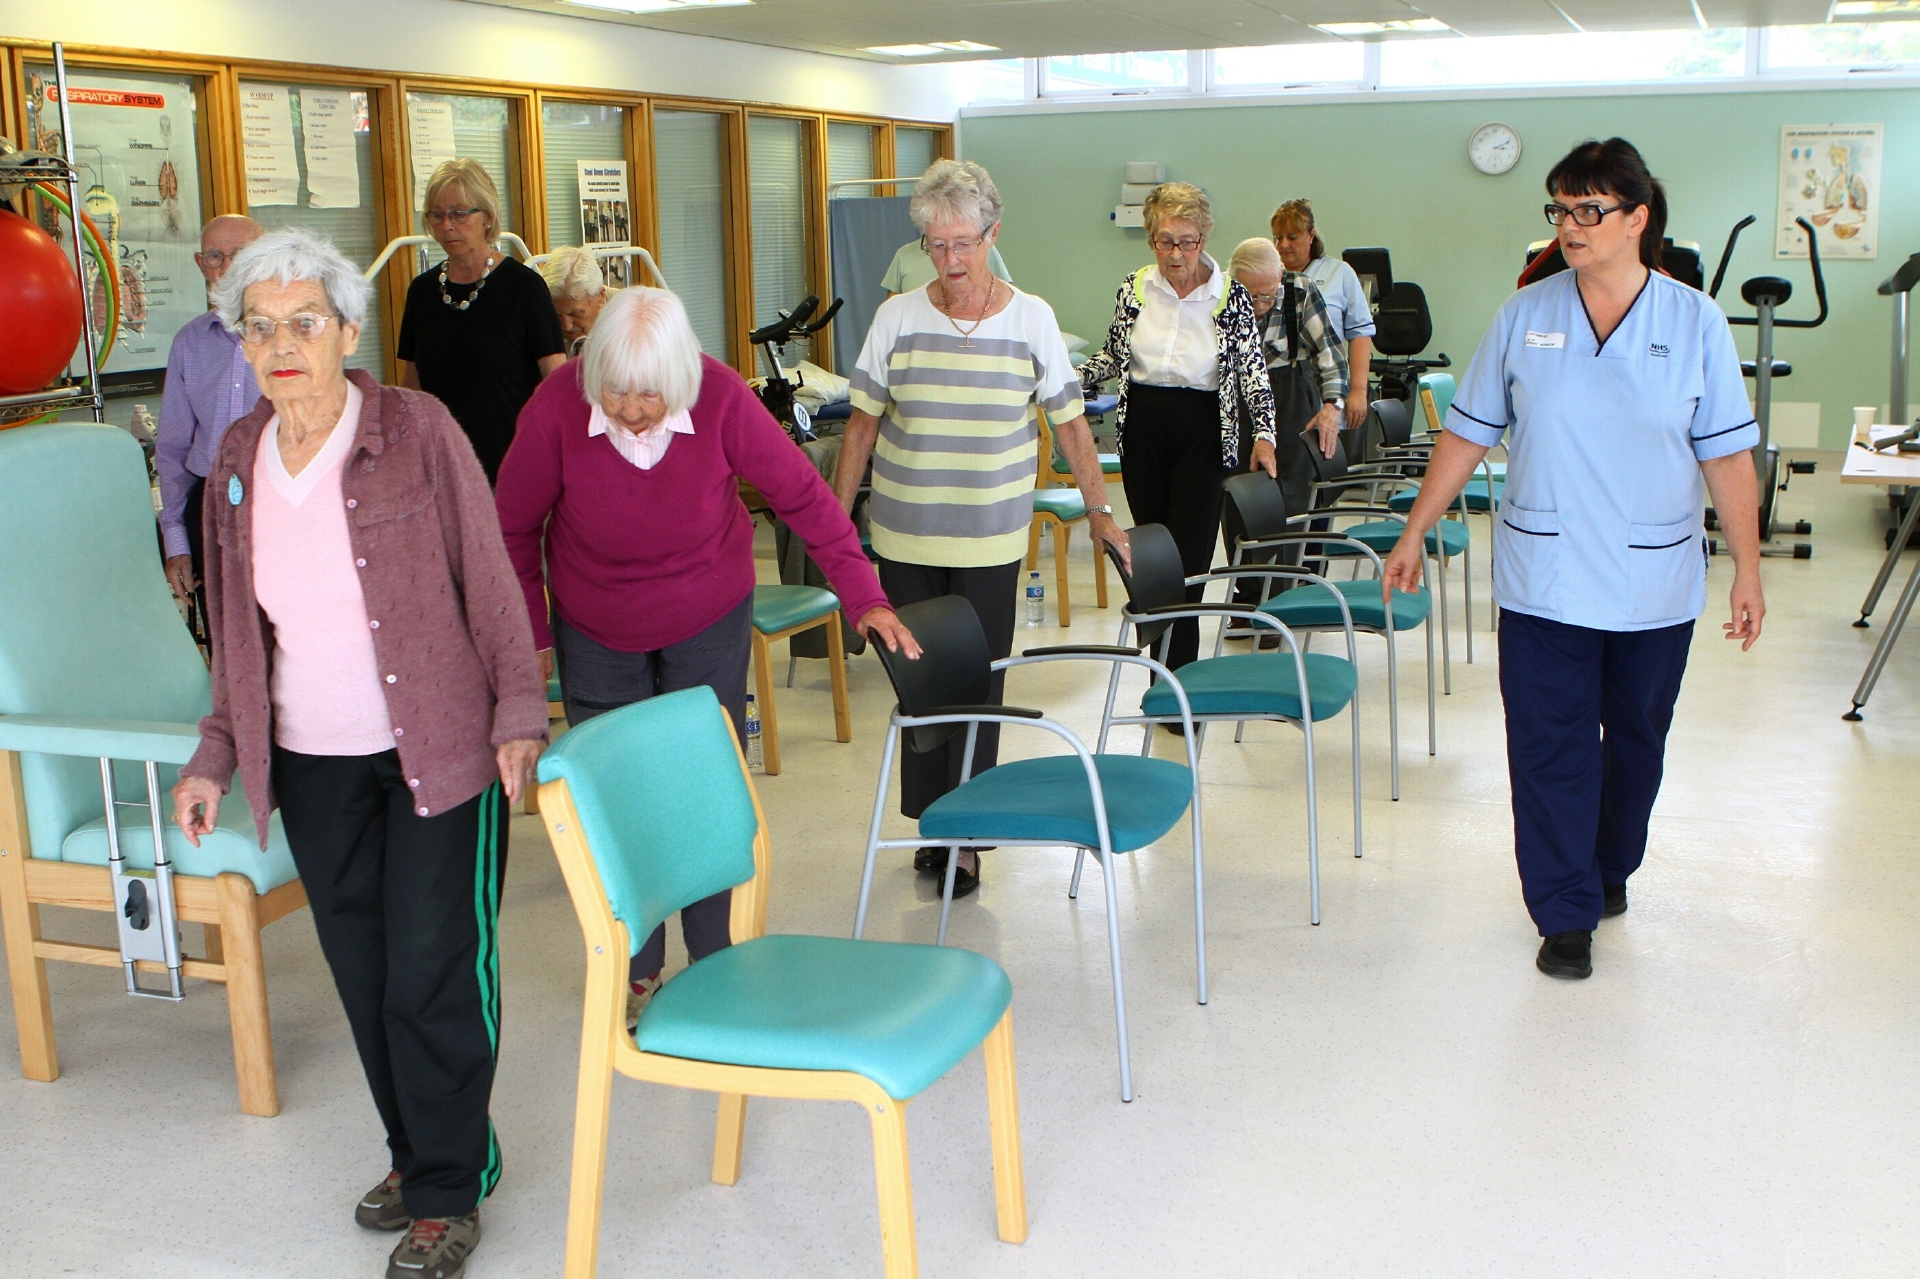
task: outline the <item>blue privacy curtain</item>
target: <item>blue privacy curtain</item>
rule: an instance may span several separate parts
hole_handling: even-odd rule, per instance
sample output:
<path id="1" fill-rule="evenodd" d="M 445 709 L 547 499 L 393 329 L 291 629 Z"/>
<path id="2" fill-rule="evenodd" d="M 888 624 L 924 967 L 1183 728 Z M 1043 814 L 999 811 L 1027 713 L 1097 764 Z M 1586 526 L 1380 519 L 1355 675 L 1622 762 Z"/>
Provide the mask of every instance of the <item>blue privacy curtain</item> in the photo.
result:
<path id="1" fill-rule="evenodd" d="M 919 237 L 908 212 L 911 196 L 830 199 L 828 203 L 833 294 L 845 302 L 833 325 L 833 353 L 836 372 L 850 376 L 877 309 L 886 296 L 881 281 L 896 251 L 904 244 Z"/>

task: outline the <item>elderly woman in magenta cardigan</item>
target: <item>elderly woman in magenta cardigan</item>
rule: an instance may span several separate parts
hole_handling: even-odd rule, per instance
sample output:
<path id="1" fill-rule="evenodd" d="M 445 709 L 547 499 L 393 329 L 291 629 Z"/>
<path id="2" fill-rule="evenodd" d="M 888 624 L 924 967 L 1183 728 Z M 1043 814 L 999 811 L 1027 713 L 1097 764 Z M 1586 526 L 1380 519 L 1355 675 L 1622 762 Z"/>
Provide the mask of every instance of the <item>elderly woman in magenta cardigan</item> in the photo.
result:
<path id="1" fill-rule="evenodd" d="M 581 355 L 543 383 L 524 409 L 498 481 L 497 502 L 507 545 L 523 588 L 544 671 L 558 655 L 569 724 L 660 694 L 705 684 L 713 689 L 743 738 L 754 576 L 752 521 L 737 494 L 736 475 L 754 485 L 802 539 L 838 594 L 846 617 L 866 636 L 917 659 L 919 648 L 894 614 L 840 502 L 735 371 L 702 354 L 679 297 L 665 290 L 632 286 L 606 304 Z M 730 893 L 723 892 L 684 909 L 681 926 L 693 961 L 728 945 Z M 664 924 L 631 960 L 630 1022 L 660 984 L 665 942 Z"/>

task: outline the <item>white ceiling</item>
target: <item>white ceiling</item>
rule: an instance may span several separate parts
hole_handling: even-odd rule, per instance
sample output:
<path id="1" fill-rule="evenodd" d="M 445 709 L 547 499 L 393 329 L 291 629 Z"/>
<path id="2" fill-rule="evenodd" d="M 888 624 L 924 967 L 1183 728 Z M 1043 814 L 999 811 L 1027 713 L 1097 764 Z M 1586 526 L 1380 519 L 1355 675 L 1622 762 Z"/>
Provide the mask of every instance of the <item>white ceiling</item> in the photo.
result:
<path id="1" fill-rule="evenodd" d="M 1018 57 L 1299 43 L 1333 39 L 1314 28 L 1320 23 L 1438 18 L 1465 37 L 1683 28 L 1814 24 L 1827 20 L 1830 0 L 1577 0 L 1422 0 L 1418 8 L 1398 0 L 762 0 L 746 5 L 631 15 L 554 0 L 475 0 L 595 21 L 604 21 L 887 62 L 955 61 L 986 56 Z M 940 58 L 897 59 L 862 52 L 868 46 L 960 40 L 995 46 L 1000 54 L 955 54 Z"/>

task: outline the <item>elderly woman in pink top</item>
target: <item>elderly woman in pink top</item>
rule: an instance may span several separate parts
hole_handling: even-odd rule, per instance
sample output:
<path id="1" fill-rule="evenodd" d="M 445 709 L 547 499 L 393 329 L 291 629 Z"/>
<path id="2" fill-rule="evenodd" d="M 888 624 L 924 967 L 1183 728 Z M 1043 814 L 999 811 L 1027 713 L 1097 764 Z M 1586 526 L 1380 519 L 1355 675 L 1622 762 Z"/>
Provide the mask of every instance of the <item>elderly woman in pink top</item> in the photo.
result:
<path id="1" fill-rule="evenodd" d="M 458 1275 L 480 1236 L 478 1205 L 494 1188 L 502 1163 L 488 1114 L 500 1014 L 496 925 L 509 807 L 528 784 L 548 727 L 544 684 L 484 473 L 463 431 L 437 399 L 344 369 L 358 341 L 371 287 L 329 243 L 294 228 L 266 235 L 238 254 L 214 297 L 223 322 L 238 335 L 265 398 L 224 433 L 207 480 L 205 577 L 213 642 L 212 709 L 175 792 L 176 819 L 191 842 L 210 832 L 236 767 L 262 833 L 276 805 L 389 1142 L 391 1170 L 354 1208 L 357 1223 L 374 1230 L 410 1229 L 390 1258 L 388 1276 Z"/>
<path id="2" fill-rule="evenodd" d="M 736 476 L 753 484 L 803 540 L 839 596 L 844 614 L 864 634 L 916 658 L 920 650 L 891 610 L 851 522 L 824 481 L 734 370 L 703 355 L 679 297 L 669 291 L 630 286 L 605 305 L 580 357 L 550 375 L 524 407 L 496 485 L 500 518 L 545 669 L 557 651 L 569 724 L 660 694 L 702 685 L 712 688 L 743 738 L 754 582 L 753 522 L 739 498 Z M 681 923 L 690 958 L 696 961 L 728 944 L 730 893 L 723 892 L 684 909 Z M 663 924 L 630 960 L 630 1023 L 659 985 L 666 943 Z"/>

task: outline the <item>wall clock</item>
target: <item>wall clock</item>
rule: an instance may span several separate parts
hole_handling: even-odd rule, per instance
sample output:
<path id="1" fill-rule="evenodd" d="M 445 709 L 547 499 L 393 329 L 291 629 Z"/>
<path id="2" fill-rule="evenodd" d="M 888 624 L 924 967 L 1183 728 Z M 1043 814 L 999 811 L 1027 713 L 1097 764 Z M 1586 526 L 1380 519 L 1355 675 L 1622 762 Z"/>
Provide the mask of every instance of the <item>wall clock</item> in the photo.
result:
<path id="1" fill-rule="evenodd" d="M 1471 136 L 1468 145 L 1469 159 L 1476 169 L 1487 175 L 1501 175 L 1512 169 L 1519 161 L 1522 151 L 1521 139 L 1512 127 L 1503 123 L 1491 122 L 1478 127 Z"/>

